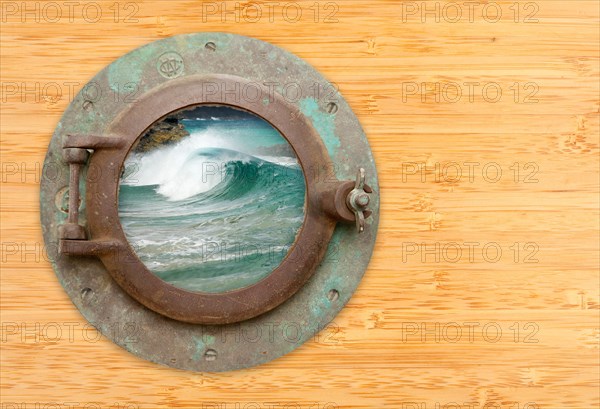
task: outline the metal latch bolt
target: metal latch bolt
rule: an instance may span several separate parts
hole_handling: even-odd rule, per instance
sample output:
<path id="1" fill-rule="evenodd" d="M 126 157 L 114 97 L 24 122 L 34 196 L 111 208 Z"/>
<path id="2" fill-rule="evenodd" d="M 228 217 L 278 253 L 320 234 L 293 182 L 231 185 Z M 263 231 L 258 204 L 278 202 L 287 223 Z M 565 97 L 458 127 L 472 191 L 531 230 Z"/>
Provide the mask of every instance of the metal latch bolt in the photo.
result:
<path id="1" fill-rule="evenodd" d="M 365 184 L 365 168 L 359 168 L 356 179 L 354 189 L 350 191 L 346 199 L 347 206 L 355 214 L 356 225 L 358 233 L 362 233 L 365 228 L 365 219 L 372 213 L 367 208 L 370 202 L 369 193 L 372 193 L 372 189 Z"/>

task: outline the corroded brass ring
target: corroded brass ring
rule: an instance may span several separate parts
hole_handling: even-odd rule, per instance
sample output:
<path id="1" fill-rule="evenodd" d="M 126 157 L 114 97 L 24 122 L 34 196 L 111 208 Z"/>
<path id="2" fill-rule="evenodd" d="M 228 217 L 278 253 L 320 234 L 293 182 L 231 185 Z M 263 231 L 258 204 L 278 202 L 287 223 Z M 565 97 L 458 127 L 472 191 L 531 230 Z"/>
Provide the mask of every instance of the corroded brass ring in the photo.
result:
<path id="1" fill-rule="evenodd" d="M 49 146 L 44 173 L 54 175 L 41 181 L 41 217 L 45 242 L 57 276 L 75 305 L 106 337 L 140 357 L 172 367 L 198 371 L 224 371 L 258 365 L 289 352 L 321 331 L 350 299 L 366 269 L 375 243 L 379 210 L 377 174 L 370 148 L 359 122 L 335 87 L 302 60 L 265 42 L 241 36 L 219 33 L 200 33 L 161 40 L 126 54 L 98 74 L 74 99 L 58 125 Z M 269 275 L 251 286 L 220 293 L 193 292 L 173 286 L 152 273 L 137 256 L 123 231 L 118 212 L 119 180 L 126 157 L 141 136 L 156 121 L 176 111 L 198 105 L 225 105 L 247 111 L 269 122 L 291 145 L 301 166 L 306 186 L 303 224 L 285 258 Z M 125 323 L 138 329 L 134 338 L 110 329 Z M 347 199 L 351 191 L 370 195 L 360 202 Z M 365 189 L 356 190 L 357 169 Z M 247 340 L 239 333 L 260 334 Z"/>
<path id="2" fill-rule="evenodd" d="M 107 147 L 95 149 L 89 165 L 102 175 L 120 174 L 126 157 L 137 140 L 157 119 L 188 106 L 204 104 L 230 105 L 252 112 L 272 124 L 288 141 L 294 150 L 304 171 L 307 190 L 305 220 L 294 244 L 281 264 L 264 279 L 249 287 L 222 293 L 205 293 L 184 290 L 167 283 L 151 272 L 136 255 L 127 240 L 118 217 L 118 202 L 119 180 L 113 177 L 88 178 L 86 200 L 88 219 L 89 239 L 106 248 L 96 252 L 116 282 L 130 295 L 150 309 L 176 320 L 199 324 L 226 324 L 242 321 L 271 310 L 294 294 L 307 280 L 323 257 L 329 241 L 333 233 L 336 221 L 332 215 L 324 212 L 320 200 L 326 200 L 328 196 L 319 193 L 328 189 L 334 191 L 339 183 L 336 179 L 319 180 L 319 175 L 309 169 L 319 169 L 331 162 L 324 145 L 313 127 L 295 107 L 287 104 L 281 95 L 273 94 L 267 103 L 261 98 L 235 98 L 235 94 L 211 93 L 207 95 L 202 90 L 208 89 L 206 83 L 223 90 L 249 85 L 244 79 L 230 76 L 189 76 L 172 82 L 145 96 L 127 109 L 108 127 L 108 135 L 122 142 Z M 91 244 L 78 240 L 69 240 L 64 252 L 73 255 L 84 255 Z M 261 92 L 268 99 L 268 89 L 260 87 Z M 86 143 L 80 140 L 78 147 L 83 148 Z"/>

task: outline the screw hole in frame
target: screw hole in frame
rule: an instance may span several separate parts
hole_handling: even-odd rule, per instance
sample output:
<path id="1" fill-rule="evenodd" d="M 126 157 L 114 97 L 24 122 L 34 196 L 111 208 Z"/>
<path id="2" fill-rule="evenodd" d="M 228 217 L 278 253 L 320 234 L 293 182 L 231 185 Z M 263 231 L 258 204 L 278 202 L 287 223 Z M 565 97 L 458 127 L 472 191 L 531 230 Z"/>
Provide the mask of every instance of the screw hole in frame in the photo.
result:
<path id="1" fill-rule="evenodd" d="M 209 349 L 205 352 L 204 357 L 206 361 L 215 361 L 218 355 L 216 350 L 212 349 Z"/>
<path id="2" fill-rule="evenodd" d="M 327 297 L 330 302 L 334 302 L 338 300 L 339 298 L 339 292 L 335 289 L 331 289 L 328 293 Z"/>
<path id="3" fill-rule="evenodd" d="M 338 110 L 338 105 L 334 102 L 330 102 L 326 105 L 326 109 L 329 114 L 335 114 Z"/>
<path id="4" fill-rule="evenodd" d="M 93 295 L 93 291 L 91 288 L 87 287 L 86 287 L 81 290 L 81 296 L 84 300 L 92 296 Z"/>

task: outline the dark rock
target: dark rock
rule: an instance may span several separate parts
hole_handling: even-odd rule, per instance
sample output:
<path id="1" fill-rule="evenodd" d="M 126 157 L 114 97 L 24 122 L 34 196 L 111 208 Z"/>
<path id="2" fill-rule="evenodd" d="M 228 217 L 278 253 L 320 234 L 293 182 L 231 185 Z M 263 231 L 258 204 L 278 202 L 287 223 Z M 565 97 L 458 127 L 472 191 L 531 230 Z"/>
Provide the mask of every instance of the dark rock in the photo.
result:
<path id="1" fill-rule="evenodd" d="M 172 115 L 154 124 L 140 139 L 134 150 L 136 152 L 147 152 L 162 146 L 173 144 L 190 135 L 184 126 L 184 125 L 179 122 L 179 117 Z"/>

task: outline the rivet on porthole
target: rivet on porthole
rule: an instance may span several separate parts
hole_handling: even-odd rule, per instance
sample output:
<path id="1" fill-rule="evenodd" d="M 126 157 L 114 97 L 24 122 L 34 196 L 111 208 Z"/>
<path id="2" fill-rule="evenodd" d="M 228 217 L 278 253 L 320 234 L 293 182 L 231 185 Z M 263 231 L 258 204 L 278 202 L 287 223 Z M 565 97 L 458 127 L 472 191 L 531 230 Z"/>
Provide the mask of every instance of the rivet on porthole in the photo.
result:
<path id="1" fill-rule="evenodd" d="M 333 85 L 302 60 L 273 45 L 252 38 L 222 33 L 199 33 L 160 40 L 127 54 L 105 68 L 90 81 L 97 93 L 92 101 L 86 86 L 67 109 L 50 142 L 44 165 L 58 176 L 41 182 L 41 217 L 46 245 L 59 281 L 82 314 L 109 339 L 139 357 L 167 366 L 194 371 L 226 371 L 262 364 L 290 352 L 320 331 L 335 317 L 356 290 L 367 267 L 375 243 L 379 211 L 377 171 L 367 139 L 351 108 Z M 117 326 L 136 336 L 123 336 L 123 331 L 111 331 Z"/>

